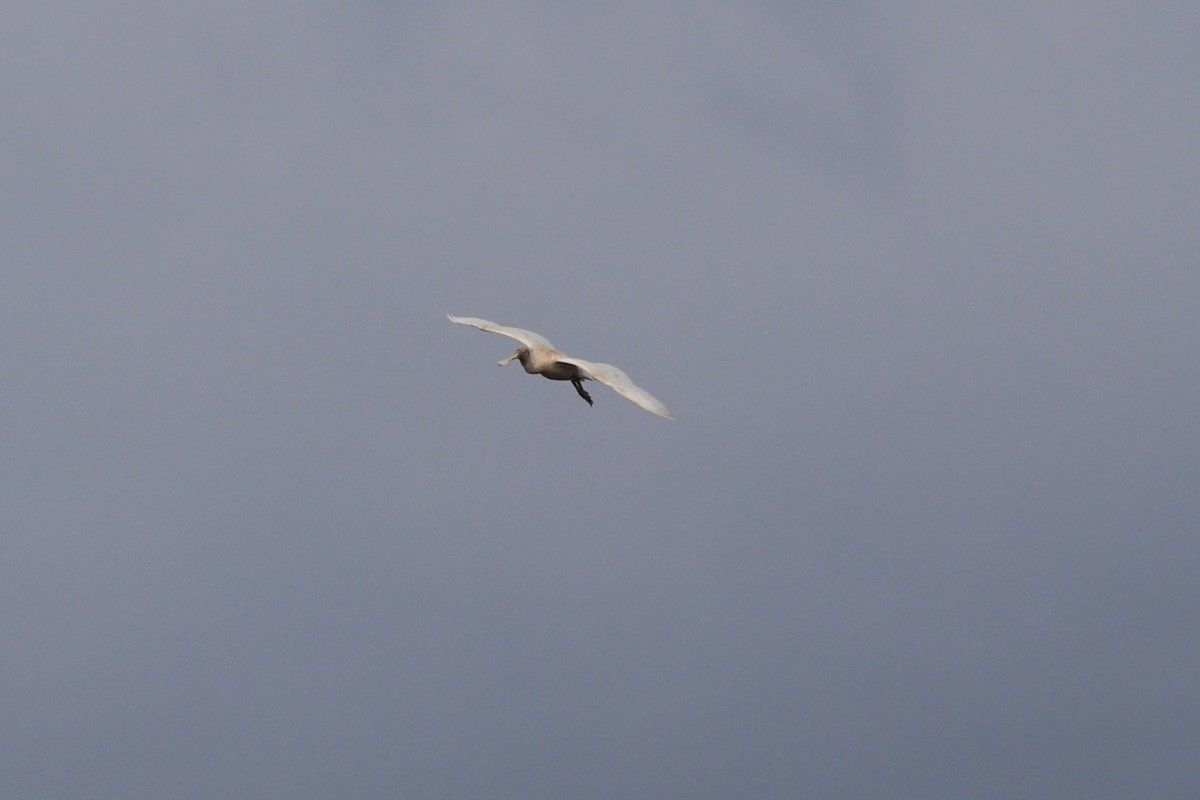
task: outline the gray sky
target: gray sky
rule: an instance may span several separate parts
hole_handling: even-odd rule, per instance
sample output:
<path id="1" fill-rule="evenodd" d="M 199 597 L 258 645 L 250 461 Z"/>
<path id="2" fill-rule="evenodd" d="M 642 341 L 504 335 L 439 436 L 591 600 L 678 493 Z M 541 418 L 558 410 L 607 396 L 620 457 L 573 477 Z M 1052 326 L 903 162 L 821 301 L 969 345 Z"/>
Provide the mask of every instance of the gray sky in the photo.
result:
<path id="1" fill-rule="evenodd" d="M 1200 376 L 1200 6 L 1132 3 L 869 3 L 451 4 L 200 2 L 184 4 L 19 3 L 0 18 L 2 212 L 0 499 L 0 796 L 7 798 L 733 798 L 1195 798 L 1200 792 L 1200 623 Z M 596 386 L 591 410 L 567 386 L 495 367 L 511 343 L 446 322 L 447 311 L 538 330 L 572 355 L 617 363 L 679 414 L 669 423 Z"/>

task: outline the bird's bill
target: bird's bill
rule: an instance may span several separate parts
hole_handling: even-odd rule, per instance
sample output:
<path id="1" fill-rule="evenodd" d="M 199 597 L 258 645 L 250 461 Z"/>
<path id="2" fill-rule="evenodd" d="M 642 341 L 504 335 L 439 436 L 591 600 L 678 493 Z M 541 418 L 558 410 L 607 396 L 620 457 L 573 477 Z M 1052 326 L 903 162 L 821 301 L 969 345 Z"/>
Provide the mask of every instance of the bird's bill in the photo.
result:
<path id="1" fill-rule="evenodd" d="M 499 366 L 507 366 L 511 361 L 519 357 L 520 350 L 518 349 L 514 354 L 504 359 L 497 362 Z"/>

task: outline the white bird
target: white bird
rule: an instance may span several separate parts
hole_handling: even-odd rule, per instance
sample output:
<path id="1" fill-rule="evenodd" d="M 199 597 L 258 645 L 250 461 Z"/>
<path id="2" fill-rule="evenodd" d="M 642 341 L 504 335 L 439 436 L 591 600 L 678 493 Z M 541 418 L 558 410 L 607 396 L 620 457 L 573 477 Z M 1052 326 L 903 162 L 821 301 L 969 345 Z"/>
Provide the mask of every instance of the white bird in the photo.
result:
<path id="1" fill-rule="evenodd" d="M 498 366 L 505 366 L 517 358 L 527 373 L 540 375 L 551 380 L 570 380 L 578 393 L 590 406 L 594 402 L 582 385 L 583 380 L 593 380 L 608 386 L 619 394 L 642 408 L 667 419 L 675 419 L 674 415 L 662 402 L 634 384 L 627 374 L 615 366 L 566 356 L 541 335 L 524 329 L 502 326 L 486 320 L 446 314 L 452 323 L 471 326 L 483 331 L 498 333 L 516 340 L 522 344 L 513 355 L 498 362 Z"/>

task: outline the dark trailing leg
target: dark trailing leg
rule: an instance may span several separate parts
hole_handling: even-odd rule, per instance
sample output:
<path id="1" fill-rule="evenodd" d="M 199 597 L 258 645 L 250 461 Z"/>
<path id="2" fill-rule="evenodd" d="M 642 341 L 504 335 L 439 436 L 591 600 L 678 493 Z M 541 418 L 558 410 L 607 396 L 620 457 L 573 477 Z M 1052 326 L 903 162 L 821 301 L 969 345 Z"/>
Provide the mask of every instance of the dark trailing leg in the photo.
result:
<path id="1" fill-rule="evenodd" d="M 588 392 L 583 388 L 582 381 L 576 378 L 571 381 L 578 394 L 591 406 L 593 405 L 593 401 Z"/>

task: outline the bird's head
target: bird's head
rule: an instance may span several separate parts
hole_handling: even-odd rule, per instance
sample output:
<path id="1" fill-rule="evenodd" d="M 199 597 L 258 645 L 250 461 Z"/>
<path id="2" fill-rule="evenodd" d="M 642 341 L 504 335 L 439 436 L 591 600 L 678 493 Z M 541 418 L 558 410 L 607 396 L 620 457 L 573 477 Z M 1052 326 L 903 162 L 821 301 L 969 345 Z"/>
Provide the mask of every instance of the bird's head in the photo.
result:
<path id="1" fill-rule="evenodd" d="M 514 359 L 520 360 L 524 364 L 527 360 L 530 353 L 528 347 L 522 345 L 515 351 L 513 355 L 498 362 L 498 366 L 506 366 Z"/>

